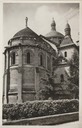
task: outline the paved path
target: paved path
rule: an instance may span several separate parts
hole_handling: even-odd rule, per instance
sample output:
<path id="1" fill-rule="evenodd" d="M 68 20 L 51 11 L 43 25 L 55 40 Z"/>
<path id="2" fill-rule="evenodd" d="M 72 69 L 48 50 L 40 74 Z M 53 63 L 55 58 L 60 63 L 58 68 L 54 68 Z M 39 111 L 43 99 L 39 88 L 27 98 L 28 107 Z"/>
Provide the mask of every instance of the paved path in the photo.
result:
<path id="1" fill-rule="evenodd" d="M 82 123 L 81 123 L 78 121 L 74 122 L 66 123 L 63 124 L 55 125 L 54 128 L 82 128 Z M 48 127 L 51 128 L 51 126 Z"/>

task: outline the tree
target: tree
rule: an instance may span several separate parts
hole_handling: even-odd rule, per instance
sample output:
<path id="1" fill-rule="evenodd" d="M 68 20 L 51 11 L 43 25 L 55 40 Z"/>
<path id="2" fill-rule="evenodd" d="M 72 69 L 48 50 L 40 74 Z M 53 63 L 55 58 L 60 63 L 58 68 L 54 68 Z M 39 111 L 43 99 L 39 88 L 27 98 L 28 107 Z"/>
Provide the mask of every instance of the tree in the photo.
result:
<path id="1" fill-rule="evenodd" d="M 38 95 L 39 99 L 44 100 L 46 100 L 50 98 L 53 99 L 54 97 L 54 91 L 55 93 L 54 86 L 54 82 L 53 77 L 52 79 L 49 75 L 47 80 L 43 78 L 41 79 L 40 84 L 40 88 L 38 92 Z"/>
<path id="2" fill-rule="evenodd" d="M 79 85 L 79 54 L 77 52 L 73 52 L 75 53 L 73 54 L 71 60 L 69 61 L 70 69 L 69 67 L 70 75 L 70 80 L 72 83 L 77 85 L 78 87 Z"/>
<path id="3" fill-rule="evenodd" d="M 75 93 L 75 98 L 78 98 L 79 96 L 79 56 L 78 52 L 75 52 L 74 50 L 74 54 L 72 56 L 71 60 L 69 62 L 69 66 L 70 66 L 69 70 L 70 74 L 69 79 L 69 88 L 72 93 Z"/>

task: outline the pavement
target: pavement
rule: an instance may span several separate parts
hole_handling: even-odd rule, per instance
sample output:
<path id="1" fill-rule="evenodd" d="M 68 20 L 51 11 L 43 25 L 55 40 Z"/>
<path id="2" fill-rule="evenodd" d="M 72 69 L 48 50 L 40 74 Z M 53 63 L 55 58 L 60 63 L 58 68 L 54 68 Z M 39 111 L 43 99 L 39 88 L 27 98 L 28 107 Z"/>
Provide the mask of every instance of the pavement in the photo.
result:
<path id="1" fill-rule="evenodd" d="M 55 124 L 54 128 L 82 128 L 82 123 L 78 121 L 73 122 L 67 123 L 56 125 Z M 49 127 L 50 128 L 51 126 Z M 52 126 L 52 127 L 53 127 L 54 126 Z"/>
<path id="2" fill-rule="evenodd" d="M 27 128 L 31 128 L 29 127 L 35 128 L 33 127 L 40 128 L 38 127 L 46 128 L 44 127 L 51 128 L 82 128 L 82 121 L 78 122 L 80 121 L 76 121 L 74 122 L 64 123 L 62 124 L 54 125 L 40 126 L 35 125 L 33 126 L 27 126 Z M 20 128 L 21 127 L 20 126 L 14 126 L 14 128 L 18 128 L 16 127 Z M 11 128 L 9 127 L 7 126 L 7 128 Z M 22 125 L 22 127 L 21 128 L 24 127 Z"/>

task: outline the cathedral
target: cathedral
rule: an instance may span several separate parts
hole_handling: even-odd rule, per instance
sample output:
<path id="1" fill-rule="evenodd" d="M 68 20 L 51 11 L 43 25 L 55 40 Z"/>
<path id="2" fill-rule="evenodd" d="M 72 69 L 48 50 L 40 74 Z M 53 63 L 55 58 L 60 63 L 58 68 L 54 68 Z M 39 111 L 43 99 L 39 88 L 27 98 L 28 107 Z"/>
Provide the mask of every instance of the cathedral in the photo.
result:
<path id="1" fill-rule="evenodd" d="M 66 81 L 68 81 L 69 70 L 69 66 L 66 60 L 72 59 L 71 58 L 75 50 L 77 53 L 77 46 L 73 41 L 71 35 L 71 28 L 69 24 L 67 23 L 64 30 L 65 31 L 65 35 L 62 34 L 56 30 L 56 24 L 54 18 L 52 21 L 51 26 L 51 30 L 45 36 L 36 34 L 34 31 L 29 28 L 27 24 L 28 19 L 26 16 L 26 27 L 15 34 L 8 42 L 8 46 L 6 48 L 5 46 L 4 55 L 4 66 L 3 85 L 3 103 L 19 103 L 32 100 L 38 100 L 37 92 L 39 91 L 41 85 L 40 82 L 43 77 L 46 81 L 48 78 L 48 76 L 50 76 L 54 78 L 54 82 L 58 85 L 56 91 L 56 97 L 61 98 L 59 97 L 66 98 L 64 97 L 69 98 L 69 94 L 66 89 L 67 85 L 66 86 Z M 59 62 L 57 67 L 56 68 L 55 70 L 54 65 L 57 56 L 62 56 L 66 59 L 63 59 Z M 60 85 L 63 89 L 63 90 L 59 87 Z"/>

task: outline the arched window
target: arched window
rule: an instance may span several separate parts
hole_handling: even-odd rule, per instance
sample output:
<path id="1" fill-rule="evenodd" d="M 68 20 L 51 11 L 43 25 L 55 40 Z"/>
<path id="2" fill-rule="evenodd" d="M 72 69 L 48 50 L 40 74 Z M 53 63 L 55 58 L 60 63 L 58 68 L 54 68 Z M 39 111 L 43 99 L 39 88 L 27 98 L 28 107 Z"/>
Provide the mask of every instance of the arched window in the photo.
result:
<path id="1" fill-rule="evenodd" d="M 52 66 L 55 66 L 55 58 L 52 58 Z"/>
<path id="2" fill-rule="evenodd" d="M 43 64 L 43 57 L 44 56 L 40 55 L 40 66 L 44 65 Z"/>
<path id="3" fill-rule="evenodd" d="M 64 75 L 62 73 L 60 76 L 61 82 L 64 82 Z"/>
<path id="4" fill-rule="evenodd" d="M 64 52 L 64 56 L 67 57 L 67 52 Z"/>
<path id="5" fill-rule="evenodd" d="M 12 53 L 11 61 L 11 65 L 15 64 L 16 58 L 15 52 Z"/>
<path id="6" fill-rule="evenodd" d="M 30 64 L 30 53 L 28 51 L 27 56 L 27 64 Z"/>
<path id="7" fill-rule="evenodd" d="M 51 68 L 51 63 L 50 58 L 51 57 L 47 56 L 47 69 L 50 70 Z"/>
<path id="8" fill-rule="evenodd" d="M 61 44 L 61 39 L 59 39 L 59 43 Z"/>

